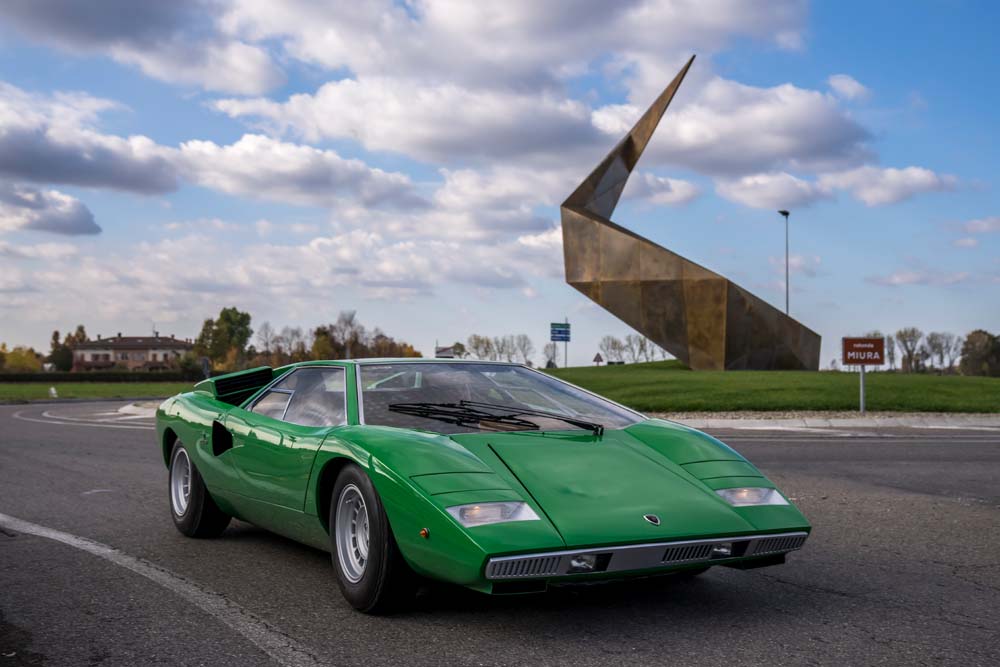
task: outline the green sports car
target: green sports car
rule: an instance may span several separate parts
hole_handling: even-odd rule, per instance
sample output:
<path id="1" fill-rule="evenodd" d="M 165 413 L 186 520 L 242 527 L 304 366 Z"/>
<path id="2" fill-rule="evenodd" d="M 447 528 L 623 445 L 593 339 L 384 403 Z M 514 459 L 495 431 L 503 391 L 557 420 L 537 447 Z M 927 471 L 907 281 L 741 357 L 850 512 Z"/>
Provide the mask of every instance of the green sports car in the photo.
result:
<path id="1" fill-rule="evenodd" d="M 373 360 L 311 362 L 243 371 L 202 381 L 192 391 L 166 400 L 157 411 L 157 436 L 169 474 L 169 503 L 175 526 L 188 537 L 212 537 L 223 533 L 232 516 L 331 553 L 338 584 L 346 600 L 358 610 L 375 613 L 391 609 L 412 596 L 420 576 L 440 580 L 495 594 L 543 591 L 551 584 L 664 573 L 697 574 L 715 565 L 750 568 L 783 563 L 787 553 L 802 546 L 811 530 L 808 521 L 760 471 L 723 443 L 694 429 L 643 415 L 548 375 L 517 364 L 471 361 Z"/>

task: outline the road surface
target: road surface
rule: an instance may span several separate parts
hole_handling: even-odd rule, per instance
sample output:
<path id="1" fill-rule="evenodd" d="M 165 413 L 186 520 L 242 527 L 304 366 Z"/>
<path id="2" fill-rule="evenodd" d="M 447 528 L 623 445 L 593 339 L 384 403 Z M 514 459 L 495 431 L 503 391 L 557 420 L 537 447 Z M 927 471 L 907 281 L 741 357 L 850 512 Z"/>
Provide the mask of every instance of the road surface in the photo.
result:
<path id="1" fill-rule="evenodd" d="M 492 597 L 442 585 L 427 589 L 408 613 L 381 618 L 357 614 L 341 600 L 327 554 L 237 522 L 218 540 L 185 539 L 173 527 L 168 512 L 165 471 L 149 418 L 117 412 L 118 403 L 94 403 L 0 406 L 0 665 L 323 665 L 744 665 L 995 664 L 1000 651 L 1000 430 L 918 430 L 871 433 L 839 431 L 717 432 L 789 493 L 815 526 L 811 540 L 784 566 L 743 572 L 719 567 L 691 581 L 659 578 L 596 586 L 558 588 L 544 595 Z"/>

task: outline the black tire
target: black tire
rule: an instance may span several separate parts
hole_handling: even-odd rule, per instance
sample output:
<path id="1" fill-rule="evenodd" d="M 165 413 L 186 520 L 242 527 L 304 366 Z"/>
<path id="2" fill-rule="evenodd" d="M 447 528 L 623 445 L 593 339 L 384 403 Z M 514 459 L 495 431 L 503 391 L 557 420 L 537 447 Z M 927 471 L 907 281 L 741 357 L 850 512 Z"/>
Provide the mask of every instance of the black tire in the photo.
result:
<path id="1" fill-rule="evenodd" d="M 231 517 L 219 509 L 209 493 L 200 474 L 195 466 L 182 442 L 177 439 L 171 452 L 168 480 L 168 503 L 174 524 L 181 533 L 191 538 L 210 538 L 219 536 L 230 523 Z M 175 467 L 185 464 L 182 457 L 185 457 L 190 467 L 188 497 L 186 506 L 180 513 L 174 499 L 173 486 Z"/>
<path id="2" fill-rule="evenodd" d="M 382 503 L 369 477 L 356 465 L 348 464 L 338 474 L 331 497 L 329 521 L 332 559 L 338 585 L 344 597 L 356 610 L 369 614 L 382 614 L 400 610 L 409 605 L 416 598 L 417 578 L 403 558 L 392 532 Z M 362 574 L 357 581 L 352 581 L 347 571 L 351 566 L 342 563 L 337 541 L 338 530 L 337 517 L 341 498 L 349 487 L 359 491 L 363 499 L 368 522 L 368 551 Z"/>

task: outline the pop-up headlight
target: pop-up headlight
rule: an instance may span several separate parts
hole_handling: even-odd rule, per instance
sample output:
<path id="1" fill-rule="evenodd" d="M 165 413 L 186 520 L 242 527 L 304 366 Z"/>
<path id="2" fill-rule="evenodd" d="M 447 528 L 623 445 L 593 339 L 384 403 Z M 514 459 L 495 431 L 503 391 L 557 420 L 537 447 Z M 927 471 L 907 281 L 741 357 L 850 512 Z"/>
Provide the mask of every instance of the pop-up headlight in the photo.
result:
<path id="1" fill-rule="evenodd" d="M 734 507 L 777 505 L 789 505 L 788 501 L 775 488 L 743 487 L 741 488 L 720 489 L 715 492 Z"/>
<path id="2" fill-rule="evenodd" d="M 515 501 L 513 502 L 492 502 L 472 504 L 449 507 L 447 511 L 465 527 L 469 527 L 506 522 L 539 520 L 539 516 L 525 502 Z"/>

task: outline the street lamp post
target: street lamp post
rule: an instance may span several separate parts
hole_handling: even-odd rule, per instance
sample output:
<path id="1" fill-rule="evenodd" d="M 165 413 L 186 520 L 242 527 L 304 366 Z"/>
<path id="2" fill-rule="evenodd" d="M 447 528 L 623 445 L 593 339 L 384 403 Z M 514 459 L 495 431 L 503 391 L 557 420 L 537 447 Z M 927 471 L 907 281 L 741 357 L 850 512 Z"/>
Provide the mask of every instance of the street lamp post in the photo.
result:
<path id="1" fill-rule="evenodd" d="M 786 210 L 779 210 L 778 213 L 784 217 L 786 229 L 785 239 L 786 243 L 785 262 L 786 306 L 786 315 L 789 315 L 789 291 L 790 287 L 789 280 L 789 218 L 790 212 Z"/>

